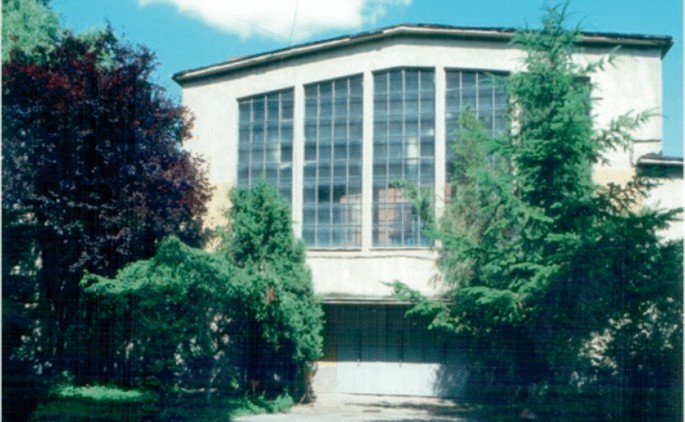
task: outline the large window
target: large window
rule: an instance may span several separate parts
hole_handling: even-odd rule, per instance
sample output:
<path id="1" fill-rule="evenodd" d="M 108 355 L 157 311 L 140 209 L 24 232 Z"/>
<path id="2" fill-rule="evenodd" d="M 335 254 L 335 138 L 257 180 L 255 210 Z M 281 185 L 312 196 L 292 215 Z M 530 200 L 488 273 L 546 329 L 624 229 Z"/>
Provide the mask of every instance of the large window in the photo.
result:
<path id="1" fill-rule="evenodd" d="M 502 83 L 497 79 L 506 76 L 502 74 L 494 74 L 490 72 L 459 70 L 447 70 L 446 75 L 446 143 L 446 151 L 447 155 L 446 164 L 446 173 L 449 179 L 453 173 L 452 163 L 454 155 L 453 150 L 453 142 L 457 139 L 461 115 L 467 110 L 473 112 L 492 136 L 500 134 L 506 129 L 506 122 L 507 96 Z"/>
<path id="2" fill-rule="evenodd" d="M 320 248 L 359 248 L 361 244 L 361 198 L 362 132 L 362 75 L 313 84 L 305 87 L 305 120 L 303 202 L 303 238 L 309 247 Z"/>
<path id="3" fill-rule="evenodd" d="M 293 122 L 294 88 L 239 99 L 239 133 L 238 186 L 251 187 L 261 179 L 275 186 L 286 199 L 291 201 L 293 189 L 302 194 L 302 209 L 294 211 L 302 215 L 302 236 L 308 247 L 318 249 L 406 248 L 431 246 L 432 240 L 424 234 L 423 224 L 402 184 L 432 192 L 435 188 L 436 165 L 445 166 L 447 180 L 452 176 L 453 141 L 457 138 L 461 117 L 466 110 L 472 111 L 492 135 L 501 134 L 506 130 L 507 95 L 498 78 L 506 75 L 483 71 L 447 69 L 445 73 L 444 91 L 436 92 L 436 72 L 434 68 L 402 67 L 373 72 L 373 92 L 368 94 L 373 100 L 373 109 L 365 112 L 372 119 L 372 148 L 366 152 L 372 163 L 371 174 L 364 174 L 372 188 L 370 203 L 362 204 L 363 108 L 363 74 L 312 83 L 303 87 L 302 121 Z M 303 158 L 302 183 L 293 186 L 293 155 Z M 371 220 L 364 223 L 364 230 L 370 230 L 370 245 L 362 244 L 362 224 L 363 208 L 370 212 Z M 303 140 L 296 155 L 293 151 L 293 127 L 302 128 Z M 436 163 L 435 142 L 446 142 L 445 162 Z M 435 130 L 436 118 L 445 124 L 445 139 L 436 139 Z M 445 99 L 445 114 L 436 115 L 436 94 Z M 445 197 L 448 201 L 451 192 L 446 185 Z"/>
<path id="4" fill-rule="evenodd" d="M 291 200 L 292 186 L 292 160 L 293 122 L 293 89 L 288 89 L 239 100 L 239 137 L 238 186 L 251 188 L 261 179 L 275 186 L 281 194 L 289 201 Z"/>
<path id="5" fill-rule="evenodd" d="M 432 188 L 434 183 L 434 155 L 435 135 L 434 131 L 435 111 L 435 72 L 431 69 L 404 68 L 374 73 L 373 197 L 373 247 L 407 247 L 428 246 L 431 241 L 423 233 L 422 221 L 414 211 L 411 201 L 403 195 L 402 190 L 397 186 L 399 182 L 409 183 L 420 188 L 427 187 Z"/>

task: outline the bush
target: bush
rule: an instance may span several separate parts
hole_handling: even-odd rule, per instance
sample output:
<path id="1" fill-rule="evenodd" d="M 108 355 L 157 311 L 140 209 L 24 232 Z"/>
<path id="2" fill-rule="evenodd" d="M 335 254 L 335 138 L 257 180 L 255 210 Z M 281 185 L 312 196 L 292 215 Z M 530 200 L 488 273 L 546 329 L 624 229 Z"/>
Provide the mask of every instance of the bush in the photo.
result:
<path id="1" fill-rule="evenodd" d="M 215 390 L 228 394 L 248 391 L 253 397 L 264 395 L 269 398 L 284 392 L 299 394 L 305 391 L 308 364 L 321 355 L 321 306 L 313 291 L 310 274 L 304 263 L 304 246 L 293 237 L 287 206 L 273 189 L 261 184 L 251 191 L 237 190 L 232 195 L 232 229 L 224 234 L 224 244 L 216 254 L 189 247 L 174 237 L 163 240 L 153 258 L 128 265 L 112 279 L 89 274 L 81 281 L 87 298 L 83 318 L 90 329 L 78 334 L 82 349 L 88 350 L 87 345 L 105 338 L 109 341 L 110 355 L 120 372 L 127 375 L 120 384 L 153 389 L 167 399 L 181 390 L 203 390 L 208 405 Z"/>

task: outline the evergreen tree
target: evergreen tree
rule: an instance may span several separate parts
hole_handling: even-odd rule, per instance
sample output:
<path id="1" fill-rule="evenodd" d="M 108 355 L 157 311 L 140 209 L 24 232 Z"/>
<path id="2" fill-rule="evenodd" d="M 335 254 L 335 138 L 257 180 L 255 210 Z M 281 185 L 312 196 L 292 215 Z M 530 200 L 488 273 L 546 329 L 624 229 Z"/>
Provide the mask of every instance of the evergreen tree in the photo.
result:
<path id="1" fill-rule="evenodd" d="M 302 241 L 295 239 L 292 229 L 290 208 L 274 188 L 261 181 L 252 190 L 234 189 L 230 196 L 232 206 L 227 215 L 231 228 L 224 233 L 222 245 L 218 253 L 224 255 L 229 262 L 246 272 L 249 284 L 244 286 L 253 305 L 250 318 L 255 324 L 249 329 L 252 337 L 247 345 L 247 361 L 245 378 L 266 387 L 276 378 L 284 379 L 287 385 L 293 386 L 298 393 L 307 386 L 307 373 L 312 362 L 320 357 L 322 350 L 322 310 L 319 298 L 314 294 L 311 274 L 305 263 L 305 249 Z"/>
<path id="2" fill-rule="evenodd" d="M 113 279 L 88 273 L 81 282 L 86 294 L 85 324 L 88 328 L 75 335 L 85 363 L 94 360 L 89 354 L 107 352 L 97 360 L 108 377 L 81 379 L 82 383 L 96 383 L 115 382 L 119 385 L 157 390 L 166 398 L 180 389 L 204 389 L 209 404 L 212 390 L 230 391 L 237 378 L 236 349 L 246 327 L 242 317 L 249 302 L 242 297 L 242 273 L 226 263 L 223 259 L 205 251 L 187 246 L 175 237 L 170 237 L 161 242 L 156 254 L 148 260 L 140 260 L 125 266 Z M 98 345 L 104 338 L 106 345 Z M 103 326 L 107 332 L 99 333 Z"/>
<path id="3" fill-rule="evenodd" d="M 617 415 L 649 409 L 642 400 L 638 405 L 632 392 L 658 387 L 663 391 L 678 390 L 678 363 L 667 357 L 682 337 L 680 295 L 682 275 L 681 243 L 669 243 L 657 238 L 658 231 L 665 228 L 676 211 L 636 210 L 649 184 L 638 178 L 626 185 L 595 186 L 591 178 L 592 166 L 602 161 L 603 154 L 612 149 L 630 147 L 630 132 L 651 117 L 647 112 L 619 117 L 604 130 L 593 129 L 591 113 L 591 74 L 609 64 L 613 57 L 581 67 L 573 59 L 579 32 L 564 30 L 565 8 L 555 6 L 543 20 L 543 28 L 538 31 L 520 31 L 513 41 L 526 52 L 525 71 L 511 75 L 506 82 L 511 101 L 510 120 L 515 123 L 507 136 L 491 139 L 473 116 L 465 114 L 455 147 L 455 176 L 451 182 L 455 193 L 440 220 L 431 226 L 431 235 L 439 241 L 439 268 L 451 288 L 445 303 L 426 299 L 396 282 L 396 292 L 418 303 L 412 311 L 432 316 L 432 327 L 467 335 L 471 342 L 472 361 L 471 382 L 508 385 L 519 387 L 533 384 L 568 385 L 574 380 L 588 384 L 598 379 L 596 370 L 583 365 L 589 343 L 603 332 L 611 338 L 600 354 L 607 359 L 612 352 L 613 375 L 602 378 L 603 386 L 618 385 L 625 393 L 610 412 Z M 635 326 L 650 326 L 655 339 L 648 347 L 637 347 Z M 659 378 L 658 385 L 648 385 L 642 380 Z"/>

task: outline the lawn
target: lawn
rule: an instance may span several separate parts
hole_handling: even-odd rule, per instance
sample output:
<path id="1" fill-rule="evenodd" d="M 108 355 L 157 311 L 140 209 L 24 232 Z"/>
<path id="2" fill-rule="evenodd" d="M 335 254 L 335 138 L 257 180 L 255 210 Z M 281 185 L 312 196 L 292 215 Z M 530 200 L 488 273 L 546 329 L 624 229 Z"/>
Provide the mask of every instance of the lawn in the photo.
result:
<path id="1" fill-rule="evenodd" d="M 129 421 L 227 421 L 234 417 L 250 414 L 283 412 L 292 406 L 293 402 L 290 396 L 282 395 L 270 400 L 260 397 L 233 397 L 216 394 L 212 398 L 211 405 L 207 404 L 204 392 L 178 392 L 163 400 L 153 393 L 137 390 L 123 390 L 115 387 L 101 386 L 84 387 L 62 386 L 51 394 L 52 401 L 38 407 L 32 416 L 31 422 L 64 421 L 76 422 L 89 421 L 105 421 L 110 422 Z"/>

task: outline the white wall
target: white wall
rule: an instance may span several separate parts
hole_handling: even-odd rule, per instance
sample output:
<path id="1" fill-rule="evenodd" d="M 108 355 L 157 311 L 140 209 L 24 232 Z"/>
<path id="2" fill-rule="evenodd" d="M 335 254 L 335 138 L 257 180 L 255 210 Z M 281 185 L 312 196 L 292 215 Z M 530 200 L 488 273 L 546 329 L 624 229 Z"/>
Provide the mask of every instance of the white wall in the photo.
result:
<path id="1" fill-rule="evenodd" d="M 468 378 L 467 365 L 463 363 L 450 366 L 434 363 L 367 362 L 319 362 L 317 373 L 312 383 L 315 393 L 376 394 L 439 397 L 448 397 L 452 398 L 464 396 L 466 383 Z"/>
<path id="2" fill-rule="evenodd" d="M 377 297 L 392 296 L 392 289 L 385 284 L 394 281 L 401 281 L 426 295 L 434 295 L 439 293 L 444 284 L 436 282 L 439 275 L 435 264 L 436 254 L 430 250 L 402 250 L 398 251 L 386 250 L 364 252 L 336 251 L 308 251 L 308 263 L 311 268 L 317 293 L 329 296 Z"/>
<path id="3" fill-rule="evenodd" d="M 683 178 L 661 178 L 657 180 L 657 185 L 650 191 L 649 196 L 644 200 L 644 205 L 653 209 L 662 210 L 671 210 L 685 207 L 685 186 L 683 182 Z M 662 232 L 661 234 L 665 240 L 675 240 L 685 238 L 685 225 L 683 221 L 683 213 L 681 212 L 678 217 L 677 221 L 672 222 L 669 229 Z"/>

